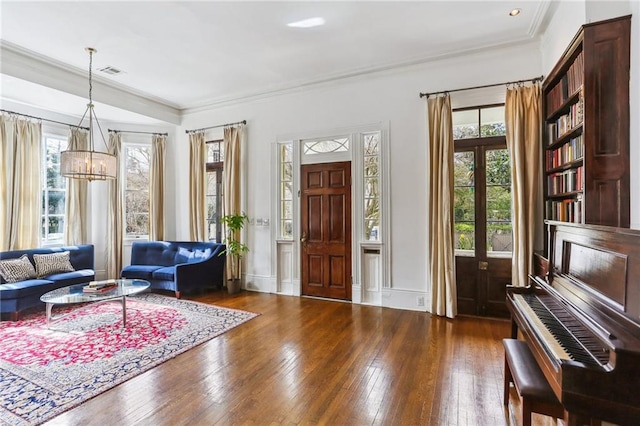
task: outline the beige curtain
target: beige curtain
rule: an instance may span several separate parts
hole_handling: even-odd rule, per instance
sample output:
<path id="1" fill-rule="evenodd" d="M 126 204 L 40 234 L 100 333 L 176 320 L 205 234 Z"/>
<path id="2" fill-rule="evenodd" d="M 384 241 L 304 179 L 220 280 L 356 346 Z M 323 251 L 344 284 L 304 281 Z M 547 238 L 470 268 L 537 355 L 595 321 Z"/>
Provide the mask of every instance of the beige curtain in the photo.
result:
<path id="1" fill-rule="evenodd" d="M 190 239 L 193 241 L 203 241 L 207 240 L 206 227 L 206 163 L 206 145 L 203 131 L 189 134 L 190 146 L 190 178 L 189 182 L 190 200 Z"/>
<path id="2" fill-rule="evenodd" d="M 431 312 L 437 315 L 453 318 L 457 315 L 457 303 L 455 273 L 455 264 L 453 238 L 454 234 L 453 222 L 454 184 L 453 157 L 454 153 L 451 104 L 449 95 L 428 98 L 429 147 L 430 151 L 430 219 L 429 223 L 430 235 L 430 275 L 432 290 L 432 301 Z"/>
<path id="3" fill-rule="evenodd" d="M 163 135 L 153 135 L 152 142 L 151 164 L 150 173 L 150 199 L 149 222 L 149 234 L 151 240 L 158 241 L 164 239 L 164 182 L 165 148 L 167 136 Z"/>
<path id="4" fill-rule="evenodd" d="M 223 188 L 223 215 L 239 214 L 242 213 L 241 206 L 241 146 L 244 129 L 244 125 L 233 127 L 226 127 L 224 130 L 224 148 L 225 152 L 224 165 Z M 235 277 L 236 272 L 232 266 L 232 262 L 226 262 L 227 274 L 228 279 L 239 279 L 242 277 Z M 237 240 L 242 236 L 236 235 Z"/>
<path id="5" fill-rule="evenodd" d="M 116 156 L 117 165 L 116 179 L 108 181 L 107 220 L 107 242 L 106 267 L 108 278 L 118 278 L 122 269 L 123 257 L 123 237 L 124 233 L 123 224 L 123 213 L 122 196 L 120 188 L 121 178 L 121 168 L 120 163 L 122 142 L 120 133 L 110 133 L 107 149 L 109 153 Z"/>
<path id="6" fill-rule="evenodd" d="M 75 179 L 67 178 L 67 193 L 65 207 L 65 240 L 66 244 L 71 245 L 84 244 L 88 242 L 88 181 L 81 179 Z M 67 149 L 70 150 L 88 150 L 88 134 L 86 130 L 77 128 L 71 128 Z"/>
<path id="7" fill-rule="evenodd" d="M 0 200 L 1 204 L 0 215 L 0 251 L 35 248 L 39 246 L 41 223 L 41 201 L 42 197 L 41 180 L 41 123 L 36 123 L 17 117 L 2 115 L 0 119 Z"/>
<path id="8" fill-rule="evenodd" d="M 507 88 L 505 110 L 506 138 L 511 161 L 512 197 L 513 248 L 512 265 L 512 284 L 518 286 L 525 286 L 528 282 L 528 275 L 533 269 L 533 257 L 535 237 L 535 227 L 540 215 L 538 204 L 540 163 L 541 113 L 541 90 L 539 82 L 529 87 Z"/>

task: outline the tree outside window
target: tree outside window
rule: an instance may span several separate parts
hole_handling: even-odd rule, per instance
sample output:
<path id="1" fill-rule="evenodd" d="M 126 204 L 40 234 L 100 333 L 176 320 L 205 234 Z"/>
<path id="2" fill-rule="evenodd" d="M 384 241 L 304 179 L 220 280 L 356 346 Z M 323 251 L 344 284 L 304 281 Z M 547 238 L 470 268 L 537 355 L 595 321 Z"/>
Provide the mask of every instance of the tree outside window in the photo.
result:
<path id="1" fill-rule="evenodd" d="M 506 129 L 504 121 L 504 105 L 459 110 L 453 112 L 453 130 L 456 147 L 454 158 L 454 198 L 455 248 L 459 250 L 475 250 L 477 233 L 476 214 L 478 208 L 483 219 L 483 227 L 486 233 L 486 247 L 488 252 L 510 252 L 512 247 L 511 202 L 511 189 L 510 162 L 505 139 Z M 475 172 L 477 167 L 484 167 L 485 182 L 477 182 Z M 483 185 L 482 192 L 484 200 L 483 206 L 476 205 L 478 186 Z"/>
<path id="2" fill-rule="evenodd" d="M 125 152 L 126 169 L 125 176 L 125 213 L 126 235 L 130 237 L 137 237 L 149 235 L 149 208 L 150 202 L 149 189 L 150 183 L 149 178 L 150 166 L 151 148 L 148 146 L 126 145 L 124 150 Z"/>
<path id="3" fill-rule="evenodd" d="M 207 161 L 206 165 L 207 179 L 206 199 L 207 219 L 207 226 L 208 240 L 222 243 L 222 224 L 221 220 L 222 214 L 223 181 L 224 159 L 224 142 L 220 140 L 206 142 L 207 148 Z"/>
<path id="4" fill-rule="evenodd" d="M 43 147 L 44 155 L 42 156 L 44 163 L 41 169 L 43 174 L 42 206 L 41 235 L 42 245 L 64 243 L 65 214 L 66 188 L 66 178 L 63 178 L 60 173 L 60 153 L 67 148 L 68 141 L 62 137 L 48 136 L 44 136 Z"/>

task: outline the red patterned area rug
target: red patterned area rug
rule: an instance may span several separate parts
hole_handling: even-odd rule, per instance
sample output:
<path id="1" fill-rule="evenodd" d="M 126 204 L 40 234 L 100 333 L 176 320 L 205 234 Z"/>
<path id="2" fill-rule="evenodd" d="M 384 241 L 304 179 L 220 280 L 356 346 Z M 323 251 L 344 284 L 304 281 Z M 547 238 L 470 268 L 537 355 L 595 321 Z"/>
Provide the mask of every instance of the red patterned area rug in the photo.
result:
<path id="1" fill-rule="evenodd" d="M 127 299 L 127 327 L 122 328 L 122 308 L 118 301 L 54 311 L 69 314 L 54 324 L 55 330 L 48 329 L 44 313 L 32 314 L 17 322 L 0 322 L 0 425 L 28 425 L 42 423 L 123 382 L 153 367 L 227 331 L 257 316 L 255 313 L 224 308 L 152 294 L 145 294 Z"/>

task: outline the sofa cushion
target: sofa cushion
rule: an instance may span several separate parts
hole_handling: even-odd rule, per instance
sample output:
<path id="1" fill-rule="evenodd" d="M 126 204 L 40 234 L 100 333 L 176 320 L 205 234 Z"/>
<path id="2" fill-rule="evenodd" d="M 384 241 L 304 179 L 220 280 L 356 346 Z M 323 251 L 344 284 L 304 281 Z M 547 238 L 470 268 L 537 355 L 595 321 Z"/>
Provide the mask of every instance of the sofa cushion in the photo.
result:
<path id="1" fill-rule="evenodd" d="M 26 253 L 19 258 L 15 259 L 9 259 L 0 261 L 0 274 L 7 283 L 12 283 L 32 278 L 36 278 L 36 272 Z"/>
<path id="2" fill-rule="evenodd" d="M 152 275 L 152 278 L 158 280 L 169 281 L 173 281 L 175 276 L 175 266 L 169 266 L 171 267 L 166 267 L 155 270 Z"/>
<path id="3" fill-rule="evenodd" d="M 38 293 L 43 294 L 61 286 L 52 281 L 43 279 L 30 279 L 13 283 L 1 284 L 0 286 L 0 290 L 2 294 L 2 299 L 12 299 L 19 298 Z"/>
<path id="4" fill-rule="evenodd" d="M 176 258 L 175 260 L 176 264 L 185 263 L 193 263 L 202 261 L 207 259 L 211 256 L 212 250 L 211 248 L 193 248 L 179 247 L 177 251 Z"/>
<path id="5" fill-rule="evenodd" d="M 70 272 L 75 270 L 70 261 L 70 254 L 68 250 L 60 253 L 40 254 L 34 254 L 33 256 L 36 268 L 36 275 L 40 278 L 59 272 Z"/>
<path id="6" fill-rule="evenodd" d="M 65 272 L 57 273 L 44 277 L 48 280 L 59 282 L 64 281 L 66 286 L 72 285 L 78 283 L 89 282 L 95 278 L 95 274 L 93 270 L 89 269 L 84 269 L 82 270 L 78 270 L 71 272 Z"/>
<path id="7" fill-rule="evenodd" d="M 154 265 L 130 265 L 122 269 L 121 276 L 123 278 L 128 278 L 132 279 L 134 278 L 147 280 L 152 278 L 152 275 L 155 270 L 162 268 L 162 266 Z"/>

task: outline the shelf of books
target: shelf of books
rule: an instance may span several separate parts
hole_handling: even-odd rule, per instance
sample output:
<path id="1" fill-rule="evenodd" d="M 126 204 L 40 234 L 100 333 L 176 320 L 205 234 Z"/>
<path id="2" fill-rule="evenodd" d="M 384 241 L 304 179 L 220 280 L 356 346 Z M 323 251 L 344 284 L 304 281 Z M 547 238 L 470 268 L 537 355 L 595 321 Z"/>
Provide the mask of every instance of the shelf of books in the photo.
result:
<path id="1" fill-rule="evenodd" d="M 542 154 L 545 219 L 622 227 L 629 227 L 629 119 L 629 102 L 630 38 L 631 16 L 621 17 L 583 25 L 543 83 L 543 135 L 544 146 Z"/>

